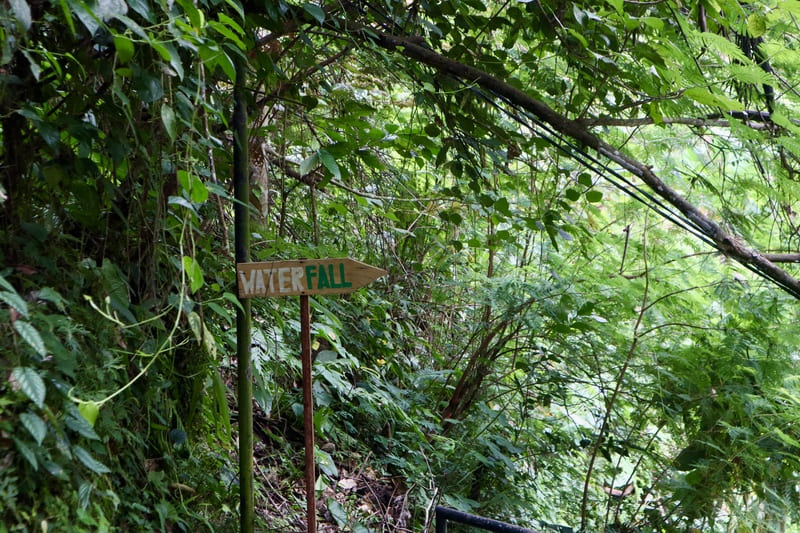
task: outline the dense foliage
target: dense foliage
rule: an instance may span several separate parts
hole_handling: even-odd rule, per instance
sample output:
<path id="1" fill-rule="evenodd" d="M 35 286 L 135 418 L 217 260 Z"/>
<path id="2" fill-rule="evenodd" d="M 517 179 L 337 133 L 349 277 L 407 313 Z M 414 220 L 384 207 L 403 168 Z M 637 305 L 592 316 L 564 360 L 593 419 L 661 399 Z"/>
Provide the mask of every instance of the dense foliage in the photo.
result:
<path id="1" fill-rule="evenodd" d="M 237 62 L 244 65 L 249 108 L 252 259 L 348 256 L 388 269 L 390 276 L 349 296 L 313 298 L 318 487 L 324 520 L 345 531 L 422 531 L 432 525 L 432 506 L 441 503 L 540 529 L 560 524 L 587 531 L 775 531 L 798 527 L 800 455 L 796 293 L 791 262 L 777 277 L 759 261 L 798 261 L 798 69 L 799 5 L 793 1 L 505 1 L 288 3 L 283 1 L 13 0 L 0 7 L 0 329 L 0 531 L 231 531 L 237 528 L 234 294 L 230 121 Z M 253 300 L 253 358 L 256 411 L 256 489 L 260 531 L 302 531 L 302 396 L 299 385 L 299 312 L 292 300 Z M 594 135 L 645 170 L 596 149 Z M 636 176 L 659 175 L 665 187 L 650 190 Z M 671 193 L 692 209 L 677 208 Z"/>

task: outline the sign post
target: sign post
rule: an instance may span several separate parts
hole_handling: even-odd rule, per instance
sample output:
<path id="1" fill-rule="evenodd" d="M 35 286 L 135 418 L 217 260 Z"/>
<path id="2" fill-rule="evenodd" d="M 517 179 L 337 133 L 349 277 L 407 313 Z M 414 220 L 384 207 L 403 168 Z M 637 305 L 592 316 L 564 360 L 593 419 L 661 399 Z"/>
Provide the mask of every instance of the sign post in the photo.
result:
<path id="1" fill-rule="evenodd" d="M 341 294 L 354 291 L 386 274 L 384 270 L 347 258 L 332 259 L 308 259 L 266 262 L 237 262 L 237 275 L 238 295 L 240 299 L 300 295 L 301 351 L 304 416 L 305 460 L 305 476 L 307 507 L 307 532 L 316 533 L 316 516 L 314 438 L 312 383 L 312 372 L 309 295 Z"/>

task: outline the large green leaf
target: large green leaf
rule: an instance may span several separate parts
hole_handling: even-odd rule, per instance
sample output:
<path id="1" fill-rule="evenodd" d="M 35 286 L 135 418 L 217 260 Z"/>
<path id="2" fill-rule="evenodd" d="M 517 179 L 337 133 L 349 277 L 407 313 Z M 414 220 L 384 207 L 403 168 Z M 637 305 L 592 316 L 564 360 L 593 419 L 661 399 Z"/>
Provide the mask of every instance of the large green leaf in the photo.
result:
<path id="1" fill-rule="evenodd" d="M 118 58 L 121 64 L 126 64 L 131 60 L 134 54 L 134 48 L 133 41 L 124 35 L 116 34 L 113 39 Z"/>
<path id="2" fill-rule="evenodd" d="M 28 317 L 28 308 L 26 303 L 16 292 L 0 291 L 0 300 L 4 301 L 10 307 L 26 318 Z"/>
<path id="3" fill-rule="evenodd" d="M 98 461 L 86 450 L 80 446 L 73 446 L 72 451 L 75 456 L 88 468 L 92 471 L 98 474 L 104 474 L 112 472 L 106 465 Z"/>
<path id="4" fill-rule="evenodd" d="M 199 264 L 194 257 L 184 256 L 182 260 L 184 270 L 189 281 L 190 289 L 193 293 L 200 289 L 204 284 L 203 272 Z"/>
<path id="5" fill-rule="evenodd" d="M 43 358 L 47 356 L 47 350 L 43 341 L 37 329 L 33 325 L 26 321 L 20 320 L 16 320 L 14 323 L 14 328 L 19 334 L 36 352 L 39 356 Z"/>
<path id="6" fill-rule="evenodd" d="M 27 412 L 20 415 L 20 419 L 23 425 L 34 438 L 40 446 L 45 437 L 47 432 L 47 428 L 45 422 L 37 415 L 31 412 Z"/>
<path id="7" fill-rule="evenodd" d="M 33 401 L 35 405 L 41 408 L 44 407 L 44 402 L 46 394 L 46 389 L 44 381 L 40 375 L 35 369 L 28 367 L 15 367 L 11 373 L 11 377 L 19 386 L 22 391 Z"/>
<path id="8" fill-rule="evenodd" d="M 32 23 L 32 17 L 30 8 L 28 4 L 25 0 L 9 0 L 9 4 L 18 24 L 21 26 L 24 31 L 27 31 L 30 27 Z"/>

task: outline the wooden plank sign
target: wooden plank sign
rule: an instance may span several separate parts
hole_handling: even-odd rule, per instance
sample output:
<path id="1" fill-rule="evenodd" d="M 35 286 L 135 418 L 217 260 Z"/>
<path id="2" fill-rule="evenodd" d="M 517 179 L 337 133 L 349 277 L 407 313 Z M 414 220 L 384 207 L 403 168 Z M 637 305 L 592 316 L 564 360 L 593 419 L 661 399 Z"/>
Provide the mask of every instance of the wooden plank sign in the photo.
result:
<path id="1" fill-rule="evenodd" d="M 307 259 L 265 262 L 255 262 L 237 263 L 238 296 L 242 298 L 291 296 L 296 295 L 318 295 L 347 293 L 362 287 L 386 274 L 385 270 L 365 264 L 349 258 L 330 258 L 326 259 Z"/>

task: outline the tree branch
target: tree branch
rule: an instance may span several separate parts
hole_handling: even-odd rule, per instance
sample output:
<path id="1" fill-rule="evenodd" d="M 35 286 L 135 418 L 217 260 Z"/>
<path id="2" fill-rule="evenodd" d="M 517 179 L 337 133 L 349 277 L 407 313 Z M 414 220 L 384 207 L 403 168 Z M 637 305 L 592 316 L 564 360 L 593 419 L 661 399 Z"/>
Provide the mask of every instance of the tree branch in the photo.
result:
<path id="1" fill-rule="evenodd" d="M 603 126 L 628 127 L 636 127 L 657 124 L 651 117 L 631 118 L 628 119 L 603 116 L 598 118 L 586 119 L 581 119 L 576 121 L 588 128 Z M 660 123 L 668 125 L 684 125 L 700 127 L 715 127 L 726 128 L 730 127 L 730 121 L 725 119 L 707 117 L 703 118 L 681 117 L 669 118 L 665 117 Z M 744 124 L 753 129 L 759 130 L 768 129 L 775 126 L 765 122 L 761 121 L 742 120 Z"/>
<path id="2" fill-rule="evenodd" d="M 800 263 L 800 253 L 766 253 L 762 255 L 770 261 L 774 263 Z"/>
<path id="3" fill-rule="evenodd" d="M 727 256 L 758 271 L 781 286 L 795 297 L 800 299 L 800 281 L 778 267 L 763 254 L 742 244 L 739 239 L 723 231 L 717 223 L 710 219 L 657 176 L 650 167 L 618 150 L 588 131 L 584 124 L 566 117 L 521 90 L 482 70 L 445 57 L 426 47 L 406 38 L 384 33 L 347 20 L 333 20 L 329 22 L 331 29 L 345 32 L 352 36 L 386 49 L 400 52 L 407 57 L 428 65 L 441 73 L 455 77 L 467 83 L 475 84 L 528 111 L 563 135 L 567 136 L 619 165 L 642 180 L 659 196 L 678 210 L 705 236 L 713 242 L 718 250 Z"/>

